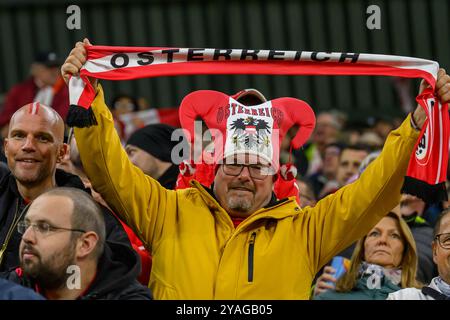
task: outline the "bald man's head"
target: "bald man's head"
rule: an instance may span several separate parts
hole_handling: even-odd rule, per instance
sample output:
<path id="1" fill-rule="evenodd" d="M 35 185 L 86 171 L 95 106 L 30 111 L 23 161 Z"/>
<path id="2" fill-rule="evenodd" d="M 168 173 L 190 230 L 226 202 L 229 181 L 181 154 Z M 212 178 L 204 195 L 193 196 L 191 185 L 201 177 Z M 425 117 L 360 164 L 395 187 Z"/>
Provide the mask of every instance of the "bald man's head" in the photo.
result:
<path id="1" fill-rule="evenodd" d="M 67 151 L 67 145 L 64 144 L 64 122 L 57 112 L 51 108 L 39 103 L 33 103 L 24 106 L 15 112 L 11 119 L 8 132 L 8 136 L 5 140 L 4 147 L 9 167 L 18 182 L 21 186 L 34 187 L 42 184 L 47 187 L 54 184 L 54 175 L 56 167 L 56 163 L 60 162 Z"/>
<path id="2" fill-rule="evenodd" d="M 57 140 L 63 143 L 64 139 L 64 131 L 65 127 L 64 122 L 60 115 L 52 108 L 37 102 L 26 105 L 18 109 L 12 116 L 10 120 L 8 134 L 9 135 L 14 123 L 17 119 L 25 119 L 31 121 L 39 121 L 46 122 L 49 126 L 54 132 L 56 140 Z"/>

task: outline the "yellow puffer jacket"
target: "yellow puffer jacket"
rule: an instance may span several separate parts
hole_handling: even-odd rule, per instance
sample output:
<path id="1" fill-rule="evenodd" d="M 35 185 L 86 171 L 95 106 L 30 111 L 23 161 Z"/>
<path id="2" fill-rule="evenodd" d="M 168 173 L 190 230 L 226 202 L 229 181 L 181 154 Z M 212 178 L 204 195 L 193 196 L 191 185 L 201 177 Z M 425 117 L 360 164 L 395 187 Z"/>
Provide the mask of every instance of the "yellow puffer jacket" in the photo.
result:
<path id="1" fill-rule="evenodd" d="M 235 229 L 229 216 L 209 192 L 198 183 L 194 182 L 192 188 L 176 191 L 165 189 L 130 162 L 115 131 L 112 116 L 104 102 L 102 88 L 98 86 L 96 98 L 92 105 L 98 125 L 74 130 L 84 168 L 94 187 L 104 198 L 116 213 L 120 214 L 136 232 L 153 254 L 153 263 L 149 286 L 156 299 L 308 299 L 313 278 L 318 270 L 335 255 L 368 232 L 382 217 L 398 203 L 401 187 L 411 153 L 419 133 L 412 128 L 408 117 L 400 128 L 391 133 L 380 156 L 365 171 L 361 178 L 322 200 L 313 208 L 300 209 L 293 198 L 278 202 L 267 208 L 260 209 L 244 221 Z"/>

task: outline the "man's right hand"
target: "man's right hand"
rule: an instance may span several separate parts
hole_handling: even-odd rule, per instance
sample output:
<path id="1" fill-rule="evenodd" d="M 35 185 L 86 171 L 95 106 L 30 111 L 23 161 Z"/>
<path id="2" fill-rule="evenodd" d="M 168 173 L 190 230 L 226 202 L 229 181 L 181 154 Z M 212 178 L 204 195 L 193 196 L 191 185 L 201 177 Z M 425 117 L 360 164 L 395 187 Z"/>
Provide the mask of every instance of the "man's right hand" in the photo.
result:
<path id="1" fill-rule="evenodd" d="M 69 81 L 71 75 L 78 75 L 81 68 L 87 60 L 87 52 L 85 46 L 92 45 L 86 37 L 82 42 L 77 42 L 75 46 L 71 51 L 61 68 L 61 73 L 67 85 Z M 89 78 L 89 80 L 95 89 L 97 83 L 97 79 Z"/>
<path id="2" fill-rule="evenodd" d="M 337 280 L 333 276 L 335 273 L 335 269 L 330 266 L 326 266 L 322 274 L 317 280 L 314 289 L 313 295 L 316 296 L 329 290 L 334 290 L 335 288 L 335 284 Z"/>

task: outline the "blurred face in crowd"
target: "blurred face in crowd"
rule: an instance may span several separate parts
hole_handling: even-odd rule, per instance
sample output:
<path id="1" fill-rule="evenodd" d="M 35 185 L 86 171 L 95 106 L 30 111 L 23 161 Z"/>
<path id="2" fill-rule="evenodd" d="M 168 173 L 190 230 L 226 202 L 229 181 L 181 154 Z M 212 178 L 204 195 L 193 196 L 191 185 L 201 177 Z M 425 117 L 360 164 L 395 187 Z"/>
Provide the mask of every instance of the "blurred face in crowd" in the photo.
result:
<path id="1" fill-rule="evenodd" d="M 76 264 L 76 254 L 77 238 L 72 235 L 72 231 L 57 229 L 53 229 L 52 227 L 72 228 L 71 219 L 73 204 L 71 200 L 65 197 L 57 196 L 44 196 L 36 199 L 29 208 L 24 221 L 30 225 L 23 233 L 19 251 L 20 263 L 23 270 L 24 274 L 34 279 L 43 287 L 47 289 L 58 289 L 65 285 L 68 276 L 67 267 Z"/>
<path id="2" fill-rule="evenodd" d="M 162 175 L 159 171 L 159 160 L 150 154 L 143 150 L 133 145 L 126 145 L 126 151 L 128 156 L 130 160 L 133 164 L 141 169 L 145 174 L 150 176 L 155 179 L 157 179 Z"/>
<path id="3" fill-rule="evenodd" d="M 114 104 L 113 108 L 113 112 L 114 116 L 118 117 L 118 116 L 132 112 L 135 110 L 135 106 L 132 100 L 128 97 L 120 97 Z"/>
<path id="4" fill-rule="evenodd" d="M 315 129 L 312 136 L 313 141 L 318 144 L 327 144 L 333 142 L 337 136 L 338 130 L 337 128 L 338 124 L 335 118 L 331 114 L 327 113 L 322 113 L 317 117 Z"/>
<path id="5" fill-rule="evenodd" d="M 420 216 L 422 215 L 425 209 L 426 203 L 421 199 L 415 196 L 407 194 L 402 194 L 401 200 L 400 203 L 400 211 L 401 215 L 406 217 L 414 214 L 418 214 Z"/>
<path id="6" fill-rule="evenodd" d="M 63 121 L 55 111 L 42 105 L 38 108 L 30 104 L 18 110 L 11 119 L 9 127 L 8 136 L 4 143 L 5 153 L 7 157 L 9 167 L 18 182 L 22 185 L 28 187 L 38 186 L 43 183 L 49 183 L 53 181 L 56 165 L 65 155 L 68 146 L 63 143 L 64 133 L 64 125 Z"/>
<path id="7" fill-rule="evenodd" d="M 60 75 L 60 68 L 58 67 L 47 67 L 46 65 L 38 63 L 34 63 L 31 67 L 31 73 L 35 80 L 39 88 L 40 87 L 49 86 L 53 86 L 56 82 L 58 79 Z"/>
<path id="8" fill-rule="evenodd" d="M 446 214 L 442 219 L 439 228 L 438 234 L 439 240 L 435 239 L 432 244 L 433 256 L 433 261 L 437 266 L 439 274 L 444 281 L 448 284 L 450 284 L 450 214 Z M 445 246 L 446 248 L 442 247 Z"/>
<path id="9" fill-rule="evenodd" d="M 299 188 L 300 202 L 301 207 L 303 208 L 307 206 L 311 206 L 311 207 L 315 206 L 316 202 L 315 196 L 313 192 L 309 186 L 304 182 L 300 180 L 297 180 L 297 184 Z"/>
<path id="10" fill-rule="evenodd" d="M 331 145 L 331 146 L 326 147 L 324 155 L 323 164 L 323 168 L 322 170 L 324 175 L 330 180 L 335 178 L 338 169 L 339 163 L 339 161 L 340 149 L 336 146 Z"/>
<path id="11" fill-rule="evenodd" d="M 405 241 L 398 222 L 394 218 L 388 217 L 384 217 L 368 234 L 364 243 L 364 259 L 367 263 L 376 264 L 386 268 L 396 268 L 401 265 L 403 254 L 405 247 Z"/>
<path id="12" fill-rule="evenodd" d="M 336 179 L 341 186 L 345 185 L 349 179 L 354 175 L 358 173 L 358 170 L 361 163 L 368 154 L 367 151 L 362 150 L 344 149 L 341 154 L 339 161 L 339 166 L 337 172 Z"/>
<path id="13" fill-rule="evenodd" d="M 233 217 L 247 217 L 257 210 L 263 207 L 270 201 L 273 188 L 274 176 L 270 174 L 269 164 L 264 160 L 254 155 L 246 155 L 244 162 L 238 161 L 233 156 L 226 159 L 225 163 L 218 167 L 214 182 L 214 193 L 222 207 Z M 241 167 L 238 163 L 243 163 L 247 164 L 252 167 Z"/>

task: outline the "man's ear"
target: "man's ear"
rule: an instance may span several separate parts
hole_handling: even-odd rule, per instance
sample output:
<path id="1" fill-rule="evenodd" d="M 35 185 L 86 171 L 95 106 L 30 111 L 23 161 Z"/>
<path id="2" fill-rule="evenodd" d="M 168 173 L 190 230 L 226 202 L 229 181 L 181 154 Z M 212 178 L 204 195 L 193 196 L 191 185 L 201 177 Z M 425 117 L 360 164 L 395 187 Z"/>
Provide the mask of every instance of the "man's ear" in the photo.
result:
<path id="1" fill-rule="evenodd" d="M 58 163 L 59 163 L 64 159 L 67 154 L 68 156 L 69 148 L 68 144 L 64 143 L 60 146 L 60 147 L 58 151 L 57 162 Z"/>
<path id="2" fill-rule="evenodd" d="M 438 243 L 437 245 L 437 240 L 434 240 L 432 243 L 432 248 L 433 260 L 436 265 L 437 265 L 437 251 L 438 247 L 437 249 Z"/>
<path id="3" fill-rule="evenodd" d="M 78 237 L 77 250 L 77 255 L 76 255 L 78 259 L 82 259 L 85 258 L 92 253 L 96 247 L 99 239 L 98 235 L 95 232 L 92 231 L 84 233 L 79 239 Z"/>

